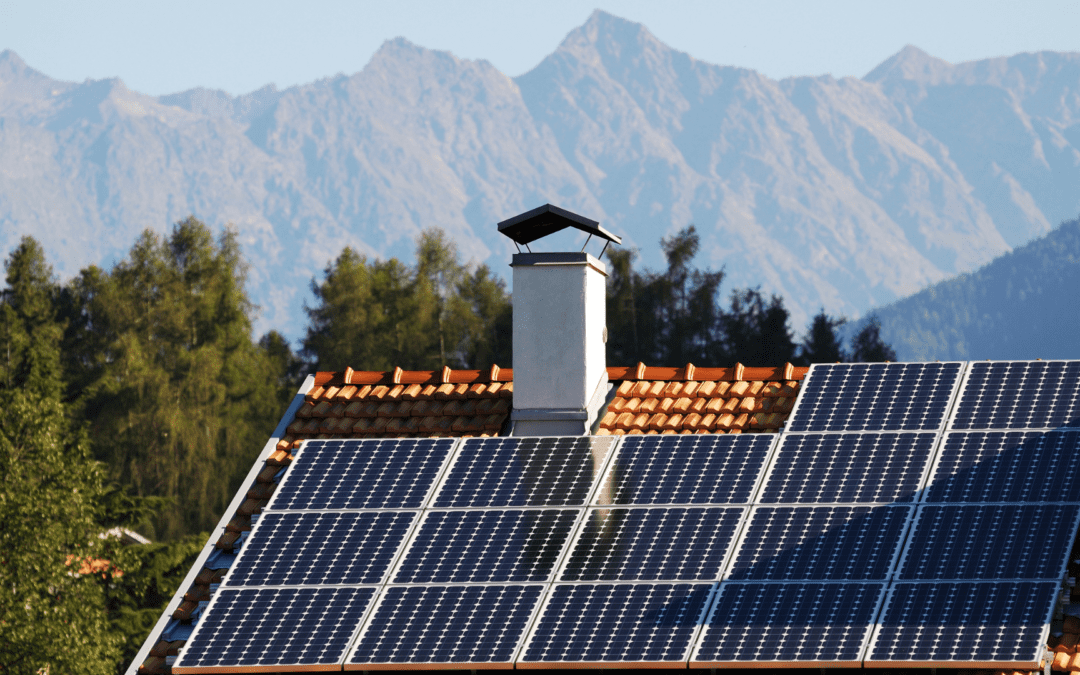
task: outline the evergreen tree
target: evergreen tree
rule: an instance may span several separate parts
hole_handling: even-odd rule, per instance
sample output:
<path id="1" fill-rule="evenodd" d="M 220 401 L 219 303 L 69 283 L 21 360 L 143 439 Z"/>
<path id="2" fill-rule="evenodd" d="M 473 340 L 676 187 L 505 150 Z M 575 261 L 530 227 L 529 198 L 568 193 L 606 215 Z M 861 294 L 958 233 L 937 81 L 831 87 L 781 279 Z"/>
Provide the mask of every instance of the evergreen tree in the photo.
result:
<path id="1" fill-rule="evenodd" d="M 897 357 L 893 348 L 882 340 L 880 334 L 881 328 L 879 318 L 875 315 L 871 314 L 853 340 L 851 358 L 852 362 L 872 362 L 895 361 Z"/>
<path id="2" fill-rule="evenodd" d="M 746 289 L 733 292 L 729 311 L 724 314 L 722 324 L 730 361 L 753 366 L 781 365 L 795 360 L 797 348 L 789 326 L 789 315 L 780 296 L 773 295 L 767 302 L 757 289 Z"/>
<path id="3" fill-rule="evenodd" d="M 808 365 L 812 363 L 835 363 L 847 360 L 847 356 L 843 349 L 842 340 L 836 333 L 836 329 L 847 323 L 844 318 L 835 318 L 828 316 L 823 309 L 812 319 L 806 340 L 802 346 L 801 353 L 801 359 L 804 364 Z"/>
<path id="4" fill-rule="evenodd" d="M 6 286 L 0 298 L 0 389 L 27 389 L 46 396 L 59 394 L 61 386 L 60 346 L 63 330 L 56 308 L 59 289 L 51 267 L 46 262 L 43 249 L 37 241 L 30 237 L 24 237 L 5 262 Z"/>
<path id="5" fill-rule="evenodd" d="M 148 231 L 139 238 L 128 257 L 108 272 L 88 268 L 67 290 L 65 305 L 72 320 L 66 343 L 70 349 L 65 362 L 72 370 L 71 382 L 80 388 L 70 394 L 89 423 L 95 454 L 106 463 L 111 478 L 139 495 L 172 498 L 174 506 L 158 514 L 144 529 L 153 539 L 167 539 L 212 528 L 281 415 L 281 377 L 271 359 L 252 341 L 250 315 L 253 310 L 244 290 L 244 265 L 234 231 L 226 230 L 216 243 L 206 225 L 190 217 L 176 225 L 165 240 Z"/>

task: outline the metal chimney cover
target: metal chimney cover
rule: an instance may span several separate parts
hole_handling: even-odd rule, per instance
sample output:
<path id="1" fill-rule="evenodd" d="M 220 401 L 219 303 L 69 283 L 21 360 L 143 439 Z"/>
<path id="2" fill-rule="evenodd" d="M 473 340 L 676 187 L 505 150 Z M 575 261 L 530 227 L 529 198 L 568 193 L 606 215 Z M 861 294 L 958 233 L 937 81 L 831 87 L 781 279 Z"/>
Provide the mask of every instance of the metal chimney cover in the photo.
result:
<path id="1" fill-rule="evenodd" d="M 546 204 L 537 208 L 498 223 L 499 232 L 509 237 L 518 244 L 527 244 L 568 227 L 572 227 L 592 235 L 621 245 L 621 238 L 605 229 L 597 222 L 550 204 Z"/>

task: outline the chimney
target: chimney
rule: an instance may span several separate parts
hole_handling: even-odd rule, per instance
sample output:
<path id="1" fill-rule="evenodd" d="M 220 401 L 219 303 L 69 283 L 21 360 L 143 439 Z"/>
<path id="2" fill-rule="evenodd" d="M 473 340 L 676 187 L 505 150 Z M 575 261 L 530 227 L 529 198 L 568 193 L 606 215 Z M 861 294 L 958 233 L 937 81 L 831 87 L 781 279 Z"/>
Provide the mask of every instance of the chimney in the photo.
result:
<path id="1" fill-rule="evenodd" d="M 511 416 L 514 436 L 567 436 L 587 434 L 605 402 L 609 387 L 606 368 L 606 265 L 583 250 L 576 252 L 533 253 L 528 245 L 535 240 L 569 227 L 589 233 L 586 247 L 593 237 L 606 240 L 604 251 L 610 242 L 621 244 L 621 239 L 602 228 L 599 223 L 549 204 L 499 223 L 499 231 L 514 240 L 520 252 L 513 256 L 513 334 L 514 409 Z M 520 253 L 522 244 L 528 252 Z"/>

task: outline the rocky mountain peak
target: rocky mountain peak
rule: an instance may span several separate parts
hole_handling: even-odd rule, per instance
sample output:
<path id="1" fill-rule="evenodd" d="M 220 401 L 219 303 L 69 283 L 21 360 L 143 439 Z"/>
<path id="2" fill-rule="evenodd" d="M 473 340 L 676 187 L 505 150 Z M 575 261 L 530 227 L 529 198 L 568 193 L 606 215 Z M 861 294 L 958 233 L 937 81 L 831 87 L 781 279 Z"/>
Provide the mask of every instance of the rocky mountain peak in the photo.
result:
<path id="1" fill-rule="evenodd" d="M 944 79 L 953 68 L 951 63 L 935 57 L 912 45 L 908 45 L 875 68 L 862 79 L 866 81 L 879 83 L 888 80 L 912 80 L 924 84 L 935 84 Z"/>

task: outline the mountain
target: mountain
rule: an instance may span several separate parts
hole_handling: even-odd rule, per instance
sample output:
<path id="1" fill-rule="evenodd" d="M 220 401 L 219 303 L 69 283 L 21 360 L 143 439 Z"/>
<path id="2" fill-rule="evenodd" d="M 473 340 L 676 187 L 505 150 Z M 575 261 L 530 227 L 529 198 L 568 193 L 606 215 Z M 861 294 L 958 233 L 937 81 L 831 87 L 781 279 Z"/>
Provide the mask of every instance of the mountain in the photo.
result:
<path id="1" fill-rule="evenodd" d="M 129 90 L 118 80 L 61 83 L 31 69 L 11 51 L 0 53 L 0 247 L 10 251 L 25 232 L 41 239 L 63 275 L 122 256 L 144 227 L 161 231 L 190 212 L 214 225 L 235 224 L 252 265 L 249 280 L 252 297 L 262 308 L 259 330 L 273 326 L 296 338 L 305 324 L 302 308 L 311 280 L 347 244 L 371 256 L 411 256 L 414 235 L 428 226 L 443 227 L 468 257 L 504 273 L 514 246 L 496 232 L 495 222 L 548 201 L 599 220 L 641 251 L 641 264 L 661 266 L 660 238 L 694 222 L 703 240 L 697 264 L 726 269 L 726 288 L 756 286 L 785 296 L 798 329 L 818 307 L 854 316 L 980 266 L 1080 212 L 1080 54 L 1047 52 L 952 65 L 908 46 L 863 78 L 802 77 L 775 81 L 750 70 L 704 63 L 664 45 L 640 25 L 597 11 L 531 71 L 511 79 L 485 61 L 467 61 L 397 39 L 386 42 L 362 71 L 281 90 L 269 86 L 241 97 L 201 88 L 154 99 Z"/>
<path id="2" fill-rule="evenodd" d="M 884 339 L 894 345 L 901 360 L 932 360 L 1080 358 L 1080 316 L 1076 294 L 1080 284 L 1080 218 L 1063 224 L 1052 232 L 1002 256 L 974 272 L 941 282 L 912 296 L 878 310 Z"/>

